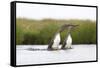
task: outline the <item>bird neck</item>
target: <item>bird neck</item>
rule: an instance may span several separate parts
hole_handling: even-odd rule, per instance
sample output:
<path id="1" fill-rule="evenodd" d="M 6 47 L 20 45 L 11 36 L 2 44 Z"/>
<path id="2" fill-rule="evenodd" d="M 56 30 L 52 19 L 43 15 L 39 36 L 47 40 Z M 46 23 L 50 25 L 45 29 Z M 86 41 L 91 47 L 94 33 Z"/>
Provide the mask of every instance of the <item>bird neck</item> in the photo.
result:
<path id="1" fill-rule="evenodd" d="M 68 30 L 68 35 L 71 34 L 71 30 Z"/>

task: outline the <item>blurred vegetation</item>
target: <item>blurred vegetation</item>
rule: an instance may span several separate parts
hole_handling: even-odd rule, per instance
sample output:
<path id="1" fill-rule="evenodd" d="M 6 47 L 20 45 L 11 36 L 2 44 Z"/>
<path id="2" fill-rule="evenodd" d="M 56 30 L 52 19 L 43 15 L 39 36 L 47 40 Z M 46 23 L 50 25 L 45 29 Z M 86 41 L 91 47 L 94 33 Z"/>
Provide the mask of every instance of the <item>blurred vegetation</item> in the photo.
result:
<path id="1" fill-rule="evenodd" d="M 31 44 L 29 45 L 42 44 L 48 44 L 56 32 L 59 28 L 60 27 L 65 24 L 69 24 L 68 23 L 73 24 L 80 25 L 74 29 L 71 33 L 73 40 L 73 44 L 96 44 L 96 23 L 95 21 L 87 20 L 75 20 L 77 19 L 73 20 L 75 19 L 67 20 L 63 20 L 49 19 L 37 20 L 29 19 L 21 18 L 17 18 L 16 27 L 16 44 L 19 45 L 23 44 L 24 45 Z M 61 35 L 61 40 L 62 38 L 61 44 L 62 42 L 66 36 L 67 30 L 66 30 L 62 32 Z"/>

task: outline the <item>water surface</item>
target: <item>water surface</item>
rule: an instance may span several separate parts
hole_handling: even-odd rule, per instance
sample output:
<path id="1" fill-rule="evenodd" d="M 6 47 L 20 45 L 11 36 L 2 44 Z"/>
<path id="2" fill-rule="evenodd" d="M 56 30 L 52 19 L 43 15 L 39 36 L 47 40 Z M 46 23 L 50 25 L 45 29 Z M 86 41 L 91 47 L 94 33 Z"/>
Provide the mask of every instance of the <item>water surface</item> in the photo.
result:
<path id="1" fill-rule="evenodd" d="M 60 50 L 48 51 L 47 49 L 47 45 L 18 45 L 16 51 L 17 49 L 16 54 L 16 61 L 17 65 L 25 65 L 34 64 L 38 64 L 53 63 L 57 63 L 66 62 L 70 62 L 85 61 L 89 61 L 96 60 L 96 45 L 73 45 L 73 48 L 71 49 L 64 50 Z"/>

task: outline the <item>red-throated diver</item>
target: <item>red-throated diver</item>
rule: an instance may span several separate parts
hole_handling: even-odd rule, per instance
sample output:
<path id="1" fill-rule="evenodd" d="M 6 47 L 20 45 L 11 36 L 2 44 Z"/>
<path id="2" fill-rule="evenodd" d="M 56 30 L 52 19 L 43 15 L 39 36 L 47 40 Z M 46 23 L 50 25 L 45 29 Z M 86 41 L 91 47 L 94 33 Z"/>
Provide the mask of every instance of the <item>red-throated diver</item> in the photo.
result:
<path id="1" fill-rule="evenodd" d="M 60 49 L 58 47 L 60 43 L 61 39 L 60 37 L 60 33 L 57 33 L 54 39 L 52 46 L 53 49 Z"/>
<path id="2" fill-rule="evenodd" d="M 61 47 L 61 49 L 71 48 L 72 43 L 72 39 L 70 33 L 74 26 L 75 28 L 77 25 L 66 24 L 62 26 L 61 27 L 58 31 L 57 31 L 55 35 L 49 44 L 48 47 L 49 50 L 55 50 L 60 48 L 58 47 L 60 43 L 61 39 L 60 38 L 60 33 L 66 29 L 68 29 L 68 34 L 65 39 Z"/>
<path id="3" fill-rule="evenodd" d="M 66 36 L 61 48 L 62 49 L 67 49 L 72 48 L 72 43 L 71 30 L 75 27 L 79 25 L 67 25 L 68 32 L 67 36 Z"/>
<path id="4" fill-rule="evenodd" d="M 56 33 L 50 42 L 48 46 L 48 49 L 51 50 L 55 50 L 59 49 L 59 45 L 61 40 L 60 35 L 60 33 L 64 30 L 66 26 L 64 25 L 62 26 L 61 27 Z"/>

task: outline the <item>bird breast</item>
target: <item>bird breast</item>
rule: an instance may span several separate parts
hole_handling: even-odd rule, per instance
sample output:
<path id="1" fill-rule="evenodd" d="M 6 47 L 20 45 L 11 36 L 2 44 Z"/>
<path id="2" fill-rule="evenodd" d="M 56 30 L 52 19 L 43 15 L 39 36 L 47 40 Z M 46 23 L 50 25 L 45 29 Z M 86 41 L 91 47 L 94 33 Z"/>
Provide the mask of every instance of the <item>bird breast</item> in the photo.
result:
<path id="1" fill-rule="evenodd" d="M 67 38 L 66 43 L 72 43 L 72 39 L 70 33 Z"/>
<path id="2" fill-rule="evenodd" d="M 58 32 L 55 37 L 54 42 L 60 42 L 60 34 Z"/>

